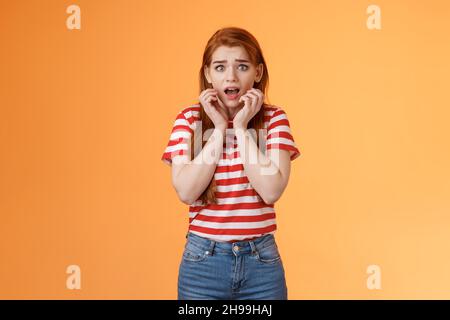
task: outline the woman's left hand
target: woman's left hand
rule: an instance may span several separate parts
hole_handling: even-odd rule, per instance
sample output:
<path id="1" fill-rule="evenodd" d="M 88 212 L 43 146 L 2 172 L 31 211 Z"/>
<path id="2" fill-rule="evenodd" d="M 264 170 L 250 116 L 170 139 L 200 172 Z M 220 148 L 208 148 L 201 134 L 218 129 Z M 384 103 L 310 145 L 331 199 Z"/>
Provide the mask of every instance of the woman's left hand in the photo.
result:
<path id="1" fill-rule="evenodd" d="M 233 126 L 235 129 L 240 128 L 247 129 L 248 122 L 259 112 L 264 101 L 264 94 L 258 89 L 253 88 L 249 90 L 248 89 L 247 93 L 240 97 L 239 102 L 244 101 L 244 107 L 237 113 L 233 119 Z"/>

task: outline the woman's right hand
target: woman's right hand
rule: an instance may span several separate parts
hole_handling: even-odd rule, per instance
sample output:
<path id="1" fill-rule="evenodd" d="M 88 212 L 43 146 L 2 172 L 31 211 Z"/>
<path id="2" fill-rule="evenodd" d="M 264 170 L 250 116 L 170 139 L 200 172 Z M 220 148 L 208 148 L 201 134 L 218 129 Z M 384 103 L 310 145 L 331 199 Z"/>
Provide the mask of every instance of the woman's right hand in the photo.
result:
<path id="1" fill-rule="evenodd" d="M 219 98 L 217 94 L 217 89 L 207 89 L 202 91 L 199 97 L 199 100 L 205 111 L 205 112 L 209 117 L 213 123 L 216 128 L 222 129 L 226 129 L 228 125 L 228 116 L 227 112 L 226 107 L 223 103 Z"/>

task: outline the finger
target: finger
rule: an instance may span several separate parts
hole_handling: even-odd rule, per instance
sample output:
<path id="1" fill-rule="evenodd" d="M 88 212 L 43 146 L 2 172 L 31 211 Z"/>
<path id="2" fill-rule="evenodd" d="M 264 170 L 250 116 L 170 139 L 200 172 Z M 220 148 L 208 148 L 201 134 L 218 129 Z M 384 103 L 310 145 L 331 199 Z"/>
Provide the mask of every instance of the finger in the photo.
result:
<path id="1" fill-rule="evenodd" d="M 239 99 L 239 102 L 245 100 L 243 99 L 247 98 L 247 94 L 242 95 Z"/>
<path id="2" fill-rule="evenodd" d="M 212 96 L 210 96 L 204 100 L 204 105 L 205 109 L 214 109 L 213 104 L 213 102 L 215 98 Z"/>
<path id="3" fill-rule="evenodd" d="M 216 99 L 215 95 L 211 94 L 208 94 L 205 98 L 205 100 L 210 102 L 212 99 Z"/>
<path id="4" fill-rule="evenodd" d="M 258 99 L 260 97 L 254 92 L 252 91 L 248 93 L 249 96 L 254 99 Z"/>
<path id="5" fill-rule="evenodd" d="M 248 94 L 247 93 L 243 95 L 239 98 L 239 102 L 245 98 L 245 96 L 246 98 Z"/>
<path id="6" fill-rule="evenodd" d="M 242 99 L 244 103 L 244 107 L 248 106 L 251 102 L 251 100 L 248 96 L 244 96 Z"/>
<path id="7" fill-rule="evenodd" d="M 258 102 L 258 98 L 260 98 L 253 92 L 249 92 L 249 96 L 251 97 L 251 103 L 252 109 L 255 109 Z"/>
<path id="8" fill-rule="evenodd" d="M 216 98 L 215 94 L 210 92 L 211 93 L 207 93 L 204 98 L 206 102 L 207 101 L 211 101 L 212 98 L 216 99 L 214 98 Z"/>
<path id="9" fill-rule="evenodd" d="M 208 91 L 209 90 L 203 90 L 200 94 L 199 98 L 200 96 L 200 98 L 204 98 Z"/>
<path id="10" fill-rule="evenodd" d="M 258 89 L 254 88 L 252 88 L 252 92 L 254 92 L 261 100 L 262 102 L 264 99 L 264 95 L 262 91 Z"/>
<path id="11" fill-rule="evenodd" d="M 201 94 L 200 97 L 203 97 L 201 96 L 206 97 L 208 95 L 213 93 L 217 91 L 214 89 L 208 89 L 204 90 Z"/>
<path id="12" fill-rule="evenodd" d="M 264 100 L 264 95 L 261 90 L 253 88 L 252 91 L 252 92 L 256 94 L 258 98 L 258 104 L 262 104 Z"/>
<path id="13" fill-rule="evenodd" d="M 217 95 L 217 99 L 219 106 L 223 109 L 227 108 L 226 107 L 225 105 L 219 97 Z"/>
<path id="14" fill-rule="evenodd" d="M 205 96 L 212 94 L 216 94 L 217 92 L 217 90 L 213 89 L 207 89 L 209 90 L 205 90 L 203 93 L 204 97 Z"/>

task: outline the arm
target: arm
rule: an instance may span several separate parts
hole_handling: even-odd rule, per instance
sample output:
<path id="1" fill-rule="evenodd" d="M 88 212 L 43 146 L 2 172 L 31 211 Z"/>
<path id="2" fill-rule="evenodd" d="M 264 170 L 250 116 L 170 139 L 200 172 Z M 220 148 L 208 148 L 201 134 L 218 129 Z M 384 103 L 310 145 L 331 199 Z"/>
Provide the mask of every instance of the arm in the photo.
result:
<path id="1" fill-rule="evenodd" d="M 237 140 L 238 148 L 243 163 L 244 171 L 253 187 L 261 197 L 266 204 L 274 204 L 281 196 L 287 185 L 290 173 L 290 151 L 282 149 L 270 149 L 266 151 L 267 156 L 260 151 L 254 139 L 247 129 L 240 128 L 236 128 L 235 132 Z"/>
<path id="2" fill-rule="evenodd" d="M 173 158 L 172 167 L 172 183 L 181 201 L 189 205 L 196 201 L 210 183 L 215 171 L 215 169 L 222 154 L 225 128 L 214 128 L 211 135 L 199 154 L 191 161 L 189 160 L 190 150 L 188 150 L 187 155 L 178 155 Z"/>

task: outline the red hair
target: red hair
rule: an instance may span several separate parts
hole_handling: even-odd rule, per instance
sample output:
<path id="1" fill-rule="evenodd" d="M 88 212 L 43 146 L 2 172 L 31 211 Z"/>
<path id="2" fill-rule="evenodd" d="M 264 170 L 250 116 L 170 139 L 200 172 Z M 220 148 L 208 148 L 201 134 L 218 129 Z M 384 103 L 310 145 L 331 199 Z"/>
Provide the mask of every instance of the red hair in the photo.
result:
<path id="1" fill-rule="evenodd" d="M 207 43 L 204 51 L 202 63 L 199 74 L 200 86 L 199 94 L 208 88 L 212 88 L 212 85 L 208 83 L 204 73 L 205 66 L 210 67 L 212 56 L 216 49 L 221 46 L 235 47 L 239 46 L 245 49 L 252 64 L 256 67 L 261 63 L 263 66 L 263 73 L 260 81 L 254 83 L 253 88 L 259 89 L 267 98 L 267 90 L 269 79 L 268 69 L 261 49 L 257 40 L 251 33 L 243 29 L 235 27 L 229 27 L 220 29 L 214 33 Z M 198 199 L 205 203 L 218 203 L 215 195 L 216 185 L 214 175 L 211 182 Z M 206 130 L 214 128 L 214 125 L 200 104 L 200 113 L 199 117 L 202 122 L 202 129 L 201 136 L 196 137 L 202 144 L 202 149 L 206 142 L 202 138 Z M 258 134 L 264 127 L 264 111 L 265 105 L 264 103 L 260 110 L 248 123 L 248 128 L 254 128 Z M 194 150 L 194 145 L 195 137 L 191 140 L 191 159 L 195 159 Z M 259 138 L 257 133 L 256 138 L 258 143 Z"/>

